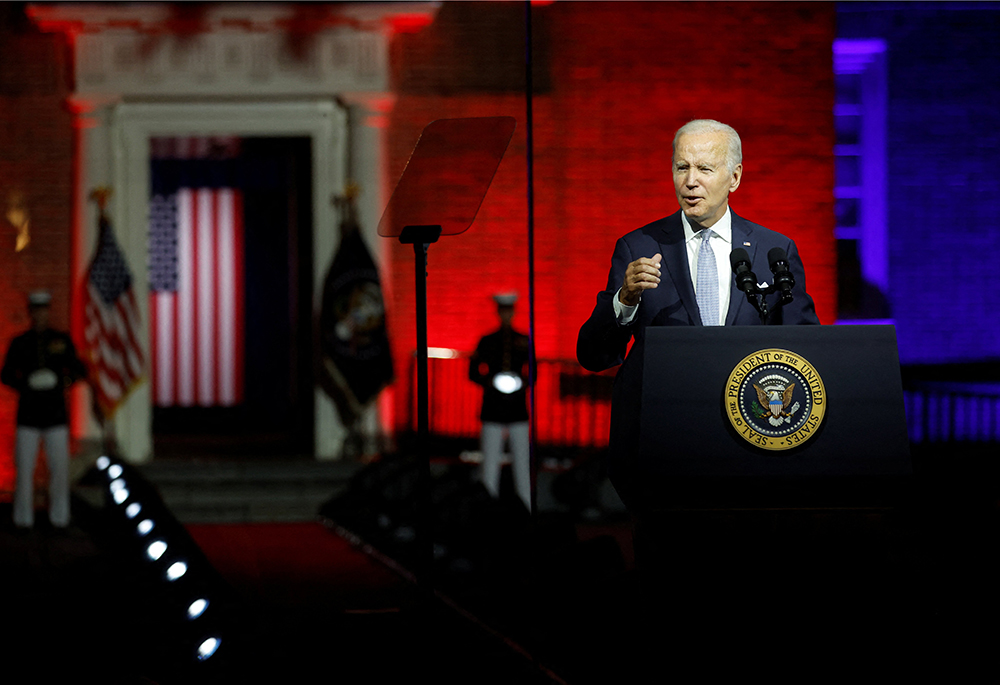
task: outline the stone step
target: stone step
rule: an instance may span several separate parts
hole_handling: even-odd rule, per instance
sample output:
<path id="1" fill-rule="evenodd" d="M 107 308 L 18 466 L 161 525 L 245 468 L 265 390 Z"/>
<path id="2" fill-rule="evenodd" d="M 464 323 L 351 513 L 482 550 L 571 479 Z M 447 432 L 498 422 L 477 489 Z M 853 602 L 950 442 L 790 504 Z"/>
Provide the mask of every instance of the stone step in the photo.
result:
<path id="1" fill-rule="evenodd" d="M 157 489 L 165 503 L 182 523 L 293 522 L 314 520 L 322 504 L 345 491 L 352 476 L 365 466 L 352 460 L 328 461 L 279 460 L 163 459 L 139 467 L 141 472 Z M 558 473 L 541 469 L 537 478 L 537 507 L 542 512 L 566 510 L 566 506 L 554 498 L 553 485 Z M 624 508 L 610 484 L 605 480 L 600 486 L 593 516 L 620 513 Z M 438 478 L 457 465 L 431 462 L 432 478 Z M 469 464 L 460 464 L 456 468 L 476 468 Z"/>
<path id="2" fill-rule="evenodd" d="M 230 523 L 306 521 L 315 519 L 320 506 L 327 500 L 343 491 L 350 479 L 364 465 L 346 461 L 333 462 L 233 460 L 160 460 L 140 467 L 143 476 L 156 487 L 165 503 L 181 523 Z"/>

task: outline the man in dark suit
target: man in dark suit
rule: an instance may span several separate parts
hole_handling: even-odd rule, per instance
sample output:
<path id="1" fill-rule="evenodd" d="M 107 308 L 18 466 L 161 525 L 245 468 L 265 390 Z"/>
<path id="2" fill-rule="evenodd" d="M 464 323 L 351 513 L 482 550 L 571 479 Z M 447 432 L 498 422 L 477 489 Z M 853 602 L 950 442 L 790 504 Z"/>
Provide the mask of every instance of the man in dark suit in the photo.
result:
<path id="1" fill-rule="evenodd" d="M 781 305 L 777 294 L 768 295 L 769 324 L 819 324 L 812 299 L 806 292 L 805 275 L 794 241 L 738 216 L 729 208 L 729 194 L 739 188 L 743 173 L 741 143 L 735 130 L 714 120 L 695 120 L 681 127 L 674 137 L 673 180 L 681 211 L 624 235 L 615 246 L 608 283 L 577 339 L 577 357 L 585 368 L 595 372 L 621 363 L 612 396 L 608 475 L 633 516 L 633 543 L 641 593 L 635 620 L 624 623 L 636 627 L 634 659 L 641 665 L 670 669 L 670 673 L 704 679 L 721 651 L 742 665 L 734 650 L 752 637 L 749 631 L 736 631 L 728 642 L 724 625 L 753 625 L 767 635 L 783 625 L 780 611 L 768 630 L 760 623 L 774 609 L 766 603 L 783 591 L 768 557 L 771 541 L 764 535 L 748 534 L 745 520 L 728 510 L 697 512 L 669 508 L 671 503 L 637 467 L 640 405 L 643 381 L 643 357 L 647 326 L 736 326 L 761 324 L 758 313 L 735 284 L 729 257 L 734 248 L 746 250 L 758 279 L 771 279 L 767 253 L 777 246 L 784 249 L 795 284 L 791 302 Z M 670 645 L 670 660 L 662 660 L 664 645 Z"/>
<path id="2" fill-rule="evenodd" d="M 730 263 L 731 250 L 742 247 L 749 255 L 757 278 L 770 277 L 767 253 L 776 246 L 785 250 L 795 283 L 792 302 L 780 306 L 778 294 L 768 295 L 769 324 L 819 324 L 812 299 L 806 292 L 803 265 L 792 239 L 741 218 L 729 209 L 728 196 L 739 187 L 742 177 L 742 157 L 740 137 L 731 127 L 712 120 L 695 120 L 680 128 L 675 136 L 672 164 L 674 185 L 680 211 L 633 231 L 616 241 L 607 288 L 598 294 L 596 306 L 578 334 L 577 355 L 582 366 L 596 372 L 622 363 L 613 390 L 608 475 L 630 510 L 638 505 L 633 491 L 634 463 L 638 447 L 639 405 L 642 391 L 644 335 L 647 326 L 760 325 L 759 314 L 735 286 Z M 634 345 L 626 358 L 627 344 L 634 338 Z"/>

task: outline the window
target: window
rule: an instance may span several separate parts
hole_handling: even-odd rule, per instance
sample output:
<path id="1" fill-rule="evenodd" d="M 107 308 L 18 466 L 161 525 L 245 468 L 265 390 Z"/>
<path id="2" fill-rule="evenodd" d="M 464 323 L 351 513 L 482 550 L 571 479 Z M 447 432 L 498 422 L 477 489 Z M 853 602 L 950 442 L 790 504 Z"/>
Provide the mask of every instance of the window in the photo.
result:
<path id="1" fill-rule="evenodd" d="M 838 323 L 892 323 L 888 295 L 889 283 L 888 225 L 887 220 L 887 107 L 886 44 L 881 39 L 835 40 L 834 46 L 835 98 L 834 116 L 836 133 L 835 156 L 835 188 L 836 234 L 838 254 Z"/>

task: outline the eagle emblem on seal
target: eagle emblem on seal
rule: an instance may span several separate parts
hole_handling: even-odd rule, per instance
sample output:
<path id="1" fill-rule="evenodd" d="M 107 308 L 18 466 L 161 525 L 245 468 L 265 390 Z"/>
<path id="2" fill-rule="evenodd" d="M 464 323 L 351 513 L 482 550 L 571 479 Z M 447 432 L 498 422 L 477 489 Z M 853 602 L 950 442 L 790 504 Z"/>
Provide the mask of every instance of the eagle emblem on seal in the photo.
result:
<path id="1" fill-rule="evenodd" d="M 796 384 L 781 376 L 773 375 L 762 379 L 761 384 L 753 383 L 753 387 L 756 391 L 760 408 L 758 414 L 759 418 L 767 418 L 769 423 L 775 426 L 790 422 L 792 415 L 799 409 L 799 403 L 792 404 L 792 395 Z"/>
<path id="2" fill-rule="evenodd" d="M 773 348 L 759 350 L 747 356 L 735 366 L 729 377 L 724 395 L 725 410 L 736 434 L 756 448 L 776 451 L 791 450 L 799 447 L 818 433 L 824 416 L 827 402 L 826 393 L 819 371 L 797 352 Z"/>

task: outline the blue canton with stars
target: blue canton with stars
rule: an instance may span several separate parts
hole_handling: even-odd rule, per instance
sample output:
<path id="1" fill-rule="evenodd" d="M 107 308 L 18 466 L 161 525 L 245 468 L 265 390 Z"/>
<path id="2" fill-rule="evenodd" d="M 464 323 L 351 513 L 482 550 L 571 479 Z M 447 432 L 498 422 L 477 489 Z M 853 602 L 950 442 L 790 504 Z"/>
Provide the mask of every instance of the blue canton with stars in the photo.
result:
<path id="1" fill-rule="evenodd" d="M 150 206 L 149 237 L 149 268 L 150 290 L 154 292 L 175 292 L 178 287 L 178 240 L 176 194 L 165 195 L 157 194 L 151 199 Z"/>
<path id="2" fill-rule="evenodd" d="M 90 280 L 94 285 L 105 305 L 112 306 L 118 298 L 132 286 L 132 276 L 128 268 L 123 255 L 114 237 L 108 220 L 102 216 L 100 220 L 100 234 L 98 248 L 90 270 Z"/>

